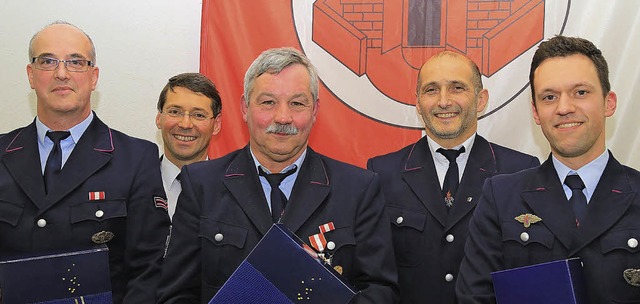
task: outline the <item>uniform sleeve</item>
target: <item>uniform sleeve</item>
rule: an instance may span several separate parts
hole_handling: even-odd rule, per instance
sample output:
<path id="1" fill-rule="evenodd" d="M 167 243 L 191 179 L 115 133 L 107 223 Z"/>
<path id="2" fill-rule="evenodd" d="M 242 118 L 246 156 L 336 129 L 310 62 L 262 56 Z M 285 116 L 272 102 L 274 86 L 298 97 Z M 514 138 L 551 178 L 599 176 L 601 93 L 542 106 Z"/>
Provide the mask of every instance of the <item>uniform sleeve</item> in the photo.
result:
<path id="1" fill-rule="evenodd" d="M 201 285 L 201 262 L 200 258 L 201 250 L 199 238 L 199 232 L 200 206 L 195 194 L 187 165 L 181 171 L 181 181 L 182 191 L 179 197 L 176 211 L 174 215 L 169 244 L 165 258 L 159 291 L 159 303 L 200 303 Z"/>
<path id="2" fill-rule="evenodd" d="M 356 288 L 361 291 L 352 302 L 357 304 L 370 303 L 396 303 L 398 298 L 397 273 L 391 238 L 390 225 L 384 211 L 384 199 L 379 182 L 378 174 L 374 174 L 367 188 L 357 211 L 355 234 L 357 245 L 355 250 L 354 271 Z"/>
<path id="3" fill-rule="evenodd" d="M 155 294 L 161 271 L 161 262 L 167 238 L 170 221 L 166 208 L 166 198 L 162 184 L 157 146 L 149 143 L 139 155 L 127 155 L 127 157 L 138 157 L 138 168 L 133 168 L 136 172 L 130 191 L 129 201 L 127 207 L 127 236 L 124 263 L 127 275 L 126 292 L 123 303 L 150 303 L 155 302 Z"/>
<path id="4" fill-rule="evenodd" d="M 469 235 L 465 247 L 465 256 L 462 262 L 458 278 L 456 284 L 456 292 L 459 304 L 474 303 L 496 303 L 490 272 L 502 269 L 501 238 L 501 229 L 494 199 L 492 183 L 492 178 L 485 180 L 482 196 L 477 206 L 469 225 Z"/>

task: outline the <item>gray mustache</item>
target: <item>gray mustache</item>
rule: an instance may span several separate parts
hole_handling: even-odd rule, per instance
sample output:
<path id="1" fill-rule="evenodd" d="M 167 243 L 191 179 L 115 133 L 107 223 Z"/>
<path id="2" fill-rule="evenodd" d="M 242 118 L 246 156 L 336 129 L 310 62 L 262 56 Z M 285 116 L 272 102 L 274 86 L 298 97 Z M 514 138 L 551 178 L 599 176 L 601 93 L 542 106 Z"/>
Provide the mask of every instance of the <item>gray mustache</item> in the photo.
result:
<path id="1" fill-rule="evenodd" d="M 275 123 L 268 126 L 266 130 L 266 133 L 273 133 L 290 135 L 294 135 L 298 134 L 299 130 L 294 125 L 290 124 L 279 124 Z"/>

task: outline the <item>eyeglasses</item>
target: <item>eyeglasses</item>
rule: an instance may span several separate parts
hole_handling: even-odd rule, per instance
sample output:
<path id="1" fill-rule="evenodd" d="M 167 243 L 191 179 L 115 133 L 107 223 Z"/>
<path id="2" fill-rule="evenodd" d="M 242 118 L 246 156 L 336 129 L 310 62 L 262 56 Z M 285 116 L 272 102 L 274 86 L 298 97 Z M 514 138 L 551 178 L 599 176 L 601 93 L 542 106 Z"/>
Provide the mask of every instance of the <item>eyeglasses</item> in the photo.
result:
<path id="1" fill-rule="evenodd" d="M 184 111 L 178 108 L 169 108 L 165 110 L 160 112 L 160 113 L 168 116 L 172 118 L 182 119 L 185 115 L 187 115 L 195 122 L 203 122 L 209 119 L 211 119 L 216 118 L 213 116 L 209 117 L 207 113 L 203 111 L 195 110 L 197 111 L 188 112 L 190 111 Z"/>
<path id="2" fill-rule="evenodd" d="M 84 72 L 88 70 L 89 66 L 94 66 L 94 62 L 84 59 L 76 59 L 60 60 L 55 58 L 45 57 L 33 57 L 31 62 L 34 68 L 41 70 L 50 71 L 54 71 L 58 67 L 60 62 L 64 63 L 66 69 L 70 72 Z"/>

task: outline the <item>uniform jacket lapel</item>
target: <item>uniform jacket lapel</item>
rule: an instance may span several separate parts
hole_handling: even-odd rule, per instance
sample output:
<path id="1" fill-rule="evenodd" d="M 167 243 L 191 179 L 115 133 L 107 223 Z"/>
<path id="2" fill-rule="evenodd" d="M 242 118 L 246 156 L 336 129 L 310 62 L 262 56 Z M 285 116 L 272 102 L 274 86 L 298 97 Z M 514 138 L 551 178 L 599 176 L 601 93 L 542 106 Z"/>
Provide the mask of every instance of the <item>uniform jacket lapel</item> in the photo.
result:
<path id="1" fill-rule="evenodd" d="M 273 224 L 270 213 L 263 190 L 258 178 L 257 171 L 250 153 L 248 144 L 243 150 L 238 153 L 225 172 L 224 183 L 227 188 L 250 220 L 258 229 L 263 236 Z"/>
<path id="2" fill-rule="evenodd" d="M 14 136 L 11 142 L 6 149 L 6 154 L 2 159 L 9 172 L 13 178 L 23 191 L 38 208 L 40 208 L 45 205 L 45 200 L 44 181 L 42 175 L 37 138 L 37 133 L 34 119 L 34 122 L 27 126 Z"/>
<path id="3" fill-rule="evenodd" d="M 331 190 L 329 175 L 320 155 L 314 152 L 311 148 L 307 148 L 307 154 L 296 180 L 282 220 L 285 225 L 295 233 L 324 202 Z"/>
<path id="4" fill-rule="evenodd" d="M 46 198 L 45 202 L 39 209 L 41 214 L 75 189 L 82 183 L 88 179 L 111 160 L 116 148 L 113 142 L 112 130 L 107 127 L 94 113 L 94 117 L 89 126 L 83 134 L 64 165 L 55 185 Z"/>
<path id="5" fill-rule="evenodd" d="M 576 229 L 573 211 L 567 200 L 553 164 L 550 156 L 539 168 L 526 188 L 521 195 L 524 200 L 526 205 L 531 209 L 531 213 L 536 215 L 542 219 L 541 224 L 545 225 L 568 250 L 571 247 Z"/>
<path id="6" fill-rule="evenodd" d="M 447 224 L 447 228 L 452 227 L 465 217 L 468 213 L 473 211 L 481 193 L 482 187 L 485 179 L 494 175 L 497 171 L 496 157 L 495 156 L 489 142 L 480 136 L 476 136 L 473 147 L 471 149 L 460 184 L 454 199 L 454 203 L 451 210 Z"/>
<path id="7" fill-rule="evenodd" d="M 630 183 L 622 165 L 611 154 L 608 162 L 587 208 L 587 213 L 580 226 L 577 230 L 575 241 L 571 249 L 571 255 L 576 253 L 612 227 L 616 224 L 629 208 L 632 204 L 637 194 Z"/>
<path id="8" fill-rule="evenodd" d="M 434 163 L 425 135 L 413 147 L 407 158 L 405 165 L 401 170 L 403 179 L 409 186 L 428 211 L 432 214 L 441 225 L 445 227 L 447 220 L 447 210 L 441 192 L 441 188 L 438 179 Z"/>

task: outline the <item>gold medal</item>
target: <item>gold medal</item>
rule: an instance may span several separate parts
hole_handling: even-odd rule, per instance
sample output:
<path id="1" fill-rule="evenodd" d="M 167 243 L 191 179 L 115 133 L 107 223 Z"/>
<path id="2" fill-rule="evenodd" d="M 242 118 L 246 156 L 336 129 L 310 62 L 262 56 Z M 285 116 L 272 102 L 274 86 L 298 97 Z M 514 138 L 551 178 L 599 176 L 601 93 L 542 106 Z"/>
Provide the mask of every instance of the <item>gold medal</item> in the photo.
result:
<path id="1" fill-rule="evenodd" d="M 343 268 L 341 266 L 337 265 L 333 267 L 335 271 L 339 273 L 341 276 L 343 272 Z"/>

